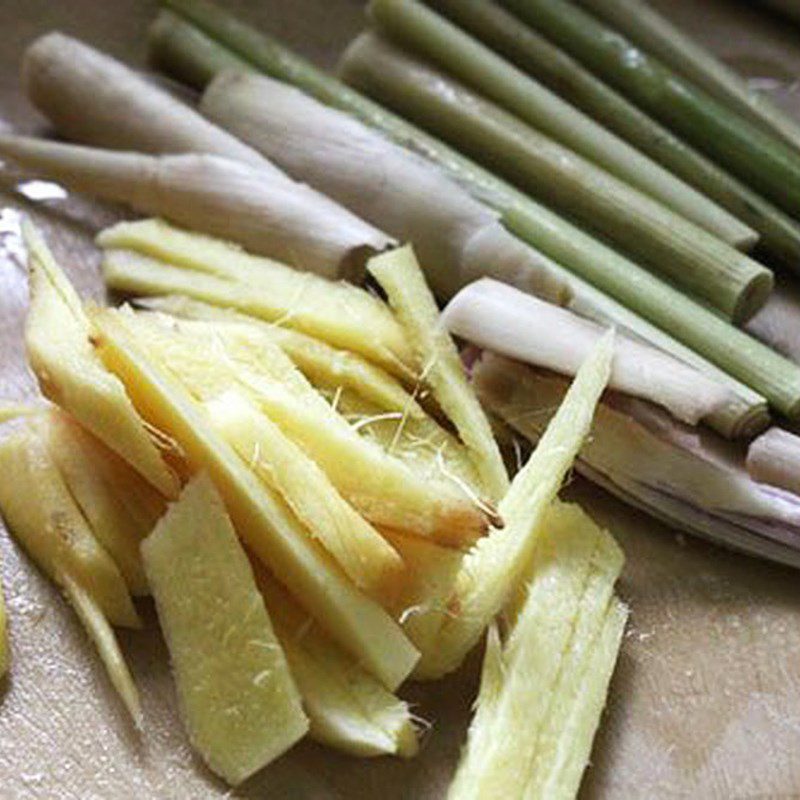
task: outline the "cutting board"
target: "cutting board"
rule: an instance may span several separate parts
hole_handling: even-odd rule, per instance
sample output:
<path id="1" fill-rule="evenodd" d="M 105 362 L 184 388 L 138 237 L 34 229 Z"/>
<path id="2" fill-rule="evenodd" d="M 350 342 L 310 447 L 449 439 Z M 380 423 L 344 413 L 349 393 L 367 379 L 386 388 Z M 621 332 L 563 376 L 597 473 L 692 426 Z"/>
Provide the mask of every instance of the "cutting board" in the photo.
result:
<path id="1" fill-rule="evenodd" d="M 582 790 L 584 800 L 630 800 L 634 798 L 796 798 L 800 790 L 800 574 L 724 551 L 660 524 L 577 479 L 566 490 L 615 533 L 628 558 L 618 590 L 633 610 L 603 720 Z M 456 676 L 435 685 L 410 685 L 402 691 L 428 725 L 419 757 L 412 761 L 351 759 L 307 741 L 231 794 L 192 754 L 180 726 L 166 652 L 150 605 L 142 604 L 146 625 L 141 632 L 120 632 L 121 643 L 142 693 L 146 723 L 144 736 L 135 735 L 72 611 L 0 528 L 3 584 L 8 602 L 13 660 L 10 678 L 0 690 L 0 796 L 5 800 L 55 798 L 160 800 L 216 797 L 388 800 L 442 797 L 464 739 L 477 682 L 478 652 Z M 64 194 L 51 184 L 20 182 L 6 176 L 0 192 L 0 397 L 25 399 L 35 394 L 34 383 L 24 361 L 21 338 L 27 296 L 18 232 L 20 212 L 31 214 L 43 227 L 58 257 L 84 296 L 102 297 L 92 234 L 119 214 Z M 23 45 L 36 35 L 56 27 L 78 36 L 132 63 L 143 65 L 145 28 L 155 12 L 154 3 L 129 0 L 0 0 L 0 124 L 33 131 L 42 127 L 18 90 L 17 65 Z M 764 20 L 746 4 L 665 0 L 657 4 L 751 76 L 771 80 L 779 100 L 800 112 L 800 96 L 793 96 L 793 75 L 800 74 L 800 28 Z M 228 3 L 326 67 L 361 25 L 362 4 L 343 0 L 265 0 L 259 3 Z"/>

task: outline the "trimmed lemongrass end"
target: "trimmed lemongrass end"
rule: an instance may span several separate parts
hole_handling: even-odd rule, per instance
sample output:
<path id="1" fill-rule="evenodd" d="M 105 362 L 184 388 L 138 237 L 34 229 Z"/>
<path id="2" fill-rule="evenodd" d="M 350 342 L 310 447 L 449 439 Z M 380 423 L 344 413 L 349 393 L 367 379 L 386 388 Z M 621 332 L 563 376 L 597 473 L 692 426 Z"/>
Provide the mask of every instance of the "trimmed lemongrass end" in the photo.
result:
<path id="1" fill-rule="evenodd" d="M 198 29 L 170 11 L 162 9 L 149 28 L 147 34 L 148 56 L 151 63 L 158 69 L 201 92 L 218 72 L 228 69 L 245 71 L 252 68 L 249 64 L 208 37 Z"/>
<path id="2" fill-rule="evenodd" d="M 468 192 L 434 166 L 337 109 L 330 108 L 297 89 L 263 75 L 226 72 L 217 76 L 205 91 L 200 105 L 204 113 L 297 178 L 320 190 L 401 241 L 413 241 L 434 294 L 445 299 L 474 278 L 486 272 L 561 303 L 568 294 L 567 282 L 555 276 L 548 260 L 520 242 L 498 223 L 499 214 L 478 202 Z"/>
<path id="3" fill-rule="evenodd" d="M 745 252 L 751 250 L 758 240 L 758 233 L 724 209 L 593 119 L 529 76 L 469 34 L 421 3 L 410 0 L 371 0 L 368 10 L 370 21 L 396 42 L 429 60 L 447 73 L 512 113 L 528 124 L 565 146 L 734 247 Z"/>
<path id="4" fill-rule="evenodd" d="M 162 156 L 112 151 L 18 136 L 0 135 L 0 157 L 8 158 L 23 167 L 59 181 L 74 189 L 105 199 L 125 203 L 141 213 L 163 217 L 188 228 L 235 242 L 253 253 L 291 262 L 296 266 L 331 278 L 361 279 L 366 258 L 391 246 L 395 241 L 323 195 L 272 170 L 265 170 L 220 156 L 194 153 Z"/>
<path id="5" fill-rule="evenodd" d="M 95 146 L 154 153 L 205 152 L 223 156 L 269 170 L 272 166 L 256 152 L 205 119 L 198 113 L 116 60 L 75 39 L 56 32 L 41 37 L 26 49 L 22 64 L 22 81 L 28 98 L 45 115 L 61 134 L 74 141 Z"/>
<path id="6" fill-rule="evenodd" d="M 800 495 L 800 437 L 782 429 L 773 427 L 751 443 L 747 453 L 746 465 L 749 475 L 756 481 L 772 485 Z"/>
<path id="7" fill-rule="evenodd" d="M 507 472 L 489 423 L 467 379 L 458 351 L 441 318 L 434 299 L 426 283 L 410 245 L 370 260 L 368 270 L 386 293 L 390 305 L 406 332 L 421 368 L 420 380 L 431 387 L 435 398 L 450 419 L 467 448 L 484 489 L 495 503 L 508 491 L 509 481 Z"/>
<path id="8" fill-rule="evenodd" d="M 530 364 L 573 376 L 603 334 L 600 326 L 569 311 L 545 303 L 496 281 L 484 279 L 465 288 L 450 301 L 443 314 L 443 320 L 451 332 L 481 347 Z M 730 402 L 732 392 L 727 386 L 715 381 L 662 351 L 627 337 L 618 336 L 609 386 L 627 394 L 649 400 L 664 407 L 679 420 L 695 425 Z"/>
<path id="9" fill-rule="evenodd" d="M 527 125 L 514 116 L 405 51 L 373 31 L 361 34 L 349 47 L 342 59 L 347 80 L 381 98 L 391 107 L 463 149 L 466 153 L 489 163 L 553 207 L 576 218 L 583 225 L 608 237 L 619 247 L 644 259 L 653 270 L 660 272 L 682 288 L 720 310 L 725 317 L 738 323 L 746 320 L 762 306 L 772 288 L 773 275 L 770 270 L 668 208 Z"/>

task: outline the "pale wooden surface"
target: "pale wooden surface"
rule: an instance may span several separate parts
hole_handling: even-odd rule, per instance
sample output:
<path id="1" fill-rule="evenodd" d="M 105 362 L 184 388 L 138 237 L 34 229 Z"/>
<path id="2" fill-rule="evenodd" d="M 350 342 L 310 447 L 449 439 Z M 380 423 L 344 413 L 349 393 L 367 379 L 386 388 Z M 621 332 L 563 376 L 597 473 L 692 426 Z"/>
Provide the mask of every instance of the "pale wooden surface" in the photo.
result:
<path id="1" fill-rule="evenodd" d="M 632 798 L 800 798 L 800 607 L 798 574 L 726 552 L 675 533 L 578 482 L 569 491 L 615 531 L 629 558 L 619 589 L 633 609 L 611 696 L 581 797 L 621 800 Z M 0 529 L 3 582 L 9 605 L 13 658 L 11 681 L 0 692 L 0 796 L 4 800 L 56 798 L 157 800 L 224 797 L 227 789 L 211 777 L 190 753 L 177 719 L 166 654 L 150 608 L 146 607 L 147 629 L 120 637 L 143 695 L 147 732 L 141 742 L 134 737 L 73 614 Z M 300 746 L 232 795 L 257 798 L 392 800 L 441 797 L 463 738 L 476 681 L 477 656 L 460 674 L 441 684 L 408 687 L 406 694 L 432 726 L 419 757 L 412 762 L 354 760 L 308 743 Z M 83 293 L 97 295 L 100 291 L 90 236 L 99 223 L 96 211 L 76 198 L 33 205 L 11 190 L 0 195 L 0 397 L 21 398 L 34 392 L 21 350 L 21 328 L 26 296 L 15 231 L 18 210 L 32 211 L 45 227 L 59 256 Z M 0 120 L 28 129 L 38 124 L 18 92 L 16 66 L 23 44 L 36 34 L 58 26 L 135 63 L 142 63 L 142 34 L 153 11 L 152 3 L 113 0 L 0 0 Z M 800 61 L 800 30 L 786 25 L 756 27 L 746 3 L 733 7 L 689 0 L 659 2 L 742 67 L 790 82 Z M 257 4 L 233 3 L 323 64 L 329 64 L 360 22 L 361 4 L 342 0 L 264 0 Z M 800 108 L 790 90 L 782 98 Z"/>

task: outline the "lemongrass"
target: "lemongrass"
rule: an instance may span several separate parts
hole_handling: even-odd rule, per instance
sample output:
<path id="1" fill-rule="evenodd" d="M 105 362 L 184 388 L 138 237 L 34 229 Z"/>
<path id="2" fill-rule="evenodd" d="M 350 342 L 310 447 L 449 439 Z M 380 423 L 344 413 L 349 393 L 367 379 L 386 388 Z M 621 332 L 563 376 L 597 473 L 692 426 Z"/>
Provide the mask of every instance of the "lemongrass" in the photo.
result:
<path id="1" fill-rule="evenodd" d="M 765 305 L 750 321 L 747 326 L 748 332 L 796 364 L 800 364 L 800 337 L 798 333 L 800 322 L 800 287 L 793 281 L 781 277 L 777 282 L 775 290 Z"/>
<path id="2" fill-rule="evenodd" d="M 603 332 L 602 327 L 567 310 L 555 307 L 491 279 L 482 279 L 459 292 L 448 304 L 441 318 L 451 333 L 493 352 L 573 377 Z M 676 419 L 695 425 L 729 402 L 730 389 L 657 349 L 630 338 L 618 336 L 609 386 L 629 395 L 649 400 L 667 409 Z"/>
<path id="3" fill-rule="evenodd" d="M 485 272 L 525 290 L 561 302 L 567 292 L 566 282 L 555 278 L 549 261 L 509 234 L 499 221 L 499 214 L 474 200 L 465 190 L 432 165 L 367 128 L 356 119 L 324 105 L 294 88 L 257 73 L 224 73 L 217 76 L 204 93 L 200 108 L 214 121 L 241 138 L 299 180 L 303 180 L 402 241 L 414 241 L 430 285 L 438 296 L 446 298 Z"/>
<path id="4" fill-rule="evenodd" d="M 650 6 L 639 0 L 578 0 L 581 4 L 624 33 L 645 50 L 653 54 L 681 74 L 763 128 L 777 135 L 794 149 L 800 148 L 800 125 L 762 93 L 751 88 L 742 77 Z M 792 9 L 795 19 L 799 16 L 797 6 L 784 0 L 767 0 L 770 4 Z"/>
<path id="5" fill-rule="evenodd" d="M 114 59 L 73 38 L 55 31 L 38 39 L 25 50 L 22 66 L 22 79 L 27 96 L 64 136 L 81 143 L 118 149 L 159 153 L 204 152 L 229 157 L 266 170 L 272 169 L 260 155 L 226 132 L 216 127 L 190 108 Z M 277 177 L 283 174 L 273 168 Z"/>
<path id="6" fill-rule="evenodd" d="M 406 48 L 430 61 L 450 75 L 512 113 L 536 129 L 686 218 L 733 246 L 746 251 L 752 249 L 758 237 L 754 231 L 713 202 L 554 93 L 533 79 L 464 31 L 415 0 L 371 0 L 368 10 L 369 17 L 379 30 Z"/>
<path id="7" fill-rule="evenodd" d="M 105 150 L 0 134 L 0 155 L 79 191 L 127 204 L 142 213 L 164 217 L 191 229 L 234 241 L 253 253 L 283 260 L 327 277 L 361 278 L 365 258 L 390 246 L 393 240 L 324 196 L 273 172 L 212 154 L 185 154 L 162 156 Z"/>
<path id="8" fill-rule="evenodd" d="M 800 199 L 800 157 L 792 147 L 689 81 L 578 6 L 563 0 L 502 0 L 503 4 L 569 52 L 648 112 L 662 121 L 792 215 Z M 639 3 L 625 18 L 635 26 L 641 7 Z M 690 58 L 685 48 L 681 48 L 683 54 Z"/>
<path id="9" fill-rule="evenodd" d="M 199 90 L 212 80 L 217 71 L 224 69 L 236 69 L 242 71 L 249 68 L 248 64 L 233 53 L 218 46 L 196 28 L 186 24 L 178 17 L 168 10 L 162 10 L 149 28 L 147 36 L 149 58 L 154 67 L 169 72 L 181 82 Z"/>
<path id="10" fill-rule="evenodd" d="M 800 437 L 779 428 L 772 428 L 751 443 L 748 449 L 746 462 L 747 470 L 753 480 L 781 488 L 800 496 Z"/>
<path id="11" fill-rule="evenodd" d="M 655 407 L 636 399 L 611 395 L 598 406 L 592 430 L 574 466 L 580 473 L 630 504 L 642 508 L 676 526 L 735 549 L 800 568 L 800 497 L 755 483 L 746 473 L 741 452 L 710 432 L 683 425 Z M 485 352 L 473 371 L 476 388 L 484 404 L 534 443 L 546 428 L 553 411 L 564 396 L 567 384 L 564 378 L 537 370 Z"/>
<path id="12" fill-rule="evenodd" d="M 540 133 L 497 106 L 372 31 L 359 37 L 346 53 L 345 60 L 348 76 L 361 75 L 380 91 L 390 105 L 483 162 L 488 163 L 551 206 L 610 238 L 622 249 L 642 257 L 651 266 L 683 288 L 710 303 L 730 319 L 744 321 L 763 305 L 773 285 L 771 272 L 717 238 L 553 140 Z"/>
<path id="13" fill-rule="evenodd" d="M 604 325 L 613 325 L 633 338 L 642 341 L 699 371 L 712 381 L 726 386 L 729 391 L 728 400 L 723 406 L 712 411 L 704 421 L 724 437 L 734 439 L 749 439 L 761 432 L 769 425 L 770 417 L 767 401 L 764 397 L 674 338 L 573 274 L 570 279 L 573 296 L 568 307 L 578 314 Z M 769 307 L 771 299 L 765 308 Z"/>
<path id="14" fill-rule="evenodd" d="M 426 0 L 427 4 L 434 7 L 572 104 L 710 198 L 757 232 L 760 237 L 758 249 L 784 266 L 796 271 L 800 270 L 800 226 L 788 215 L 744 184 L 636 106 L 584 67 L 581 63 L 491 0 Z"/>
<path id="15" fill-rule="evenodd" d="M 227 46 L 259 70 L 297 86 L 323 102 L 351 114 L 401 144 L 430 159 L 473 194 L 501 212 L 504 226 L 576 275 L 591 284 L 597 297 L 609 296 L 604 306 L 631 309 L 627 319 L 634 320 L 639 315 L 641 326 L 666 341 L 677 340 L 688 354 L 692 350 L 749 388 L 750 392 L 740 385 L 740 395 L 750 410 L 728 420 L 731 431 L 746 429 L 746 416 L 756 423 L 763 418 L 755 391 L 766 397 L 774 407 L 789 416 L 800 414 L 800 374 L 788 363 L 661 280 L 528 197 L 467 158 L 354 89 L 322 71 L 269 36 L 249 26 L 207 0 L 167 0 L 171 8 L 207 34 L 205 54 L 212 56 L 207 68 L 214 73 L 227 63 L 221 54 Z M 361 83 L 359 88 L 371 95 L 371 87 Z"/>

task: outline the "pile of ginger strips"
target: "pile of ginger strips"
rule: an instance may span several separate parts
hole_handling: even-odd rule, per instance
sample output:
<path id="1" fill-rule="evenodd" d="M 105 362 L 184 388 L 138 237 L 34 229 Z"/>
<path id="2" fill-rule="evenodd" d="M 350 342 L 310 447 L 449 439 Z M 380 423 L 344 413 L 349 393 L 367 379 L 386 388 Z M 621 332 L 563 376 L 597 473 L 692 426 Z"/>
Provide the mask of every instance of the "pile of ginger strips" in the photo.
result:
<path id="1" fill-rule="evenodd" d="M 114 686 L 137 727 L 146 726 L 134 680 L 115 637 L 114 626 L 139 627 L 138 598 L 152 595 L 170 655 L 184 725 L 191 744 L 214 773 L 236 786 L 307 736 L 350 755 L 414 757 L 422 722 L 395 692 L 407 680 L 436 680 L 459 668 L 472 649 L 484 642 L 483 668 L 472 721 L 448 798 L 572 798 L 578 790 L 606 698 L 628 611 L 613 593 L 624 559 L 615 541 L 577 506 L 557 499 L 558 492 L 585 438 L 610 372 L 614 333 L 606 334 L 583 365 L 539 444 L 511 481 L 488 416 L 484 413 L 409 245 L 376 255 L 366 266 L 378 292 L 304 273 L 212 238 L 147 219 L 117 224 L 99 235 L 106 273 L 173 288 L 132 306 L 100 307 L 82 302 L 35 227 L 25 222 L 31 299 L 25 333 L 28 358 L 48 404 L 0 407 L 2 418 L 17 420 L 0 442 L 0 509 L 10 531 L 31 558 L 64 592 L 94 643 Z M 0 670 L 9 668 L 4 615 L 0 601 Z"/>

